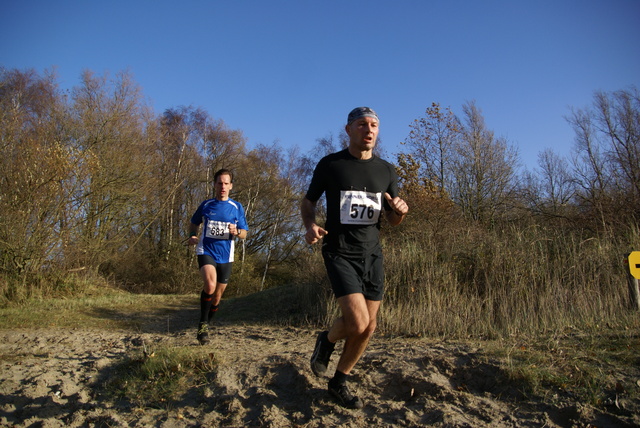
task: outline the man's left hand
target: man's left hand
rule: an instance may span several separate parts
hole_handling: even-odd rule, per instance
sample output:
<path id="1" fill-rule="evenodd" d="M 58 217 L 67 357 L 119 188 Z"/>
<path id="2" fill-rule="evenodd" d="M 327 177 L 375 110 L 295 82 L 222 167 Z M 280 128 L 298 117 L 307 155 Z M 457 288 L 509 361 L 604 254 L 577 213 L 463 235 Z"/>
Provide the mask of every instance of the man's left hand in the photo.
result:
<path id="1" fill-rule="evenodd" d="M 392 198 L 389 193 L 385 193 L 385 198 L 393 211 L 399 216 L 403 216 L 407 214 L 409 209 L 405 201 L 398 197 Z"/>

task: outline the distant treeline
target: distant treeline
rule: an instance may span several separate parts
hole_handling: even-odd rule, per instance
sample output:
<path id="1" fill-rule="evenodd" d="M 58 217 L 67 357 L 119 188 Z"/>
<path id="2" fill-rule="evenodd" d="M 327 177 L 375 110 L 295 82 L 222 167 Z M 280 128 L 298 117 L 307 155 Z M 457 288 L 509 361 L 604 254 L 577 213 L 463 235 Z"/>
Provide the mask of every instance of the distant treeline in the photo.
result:
<path id="1" fill-rule="evenodd" d="M 190 216 L 201 201 L 212 196 L 212 174 L 222 166 L 235 171 L 233 197 L 245 206 L 251 234 L 240 246 L 231 293 L 243 294 L 286 283 L 321 283 L 324 277 L 317 248 L 310 249 L 302 238 L 299 204 L 318 158 L 345 145 L 344 133 L 319 138 L 311 150 L 285 150 L 277 144 L 250 147 L 241 130 L 230 129 L 221 118 L 213 118 L 201 108 L 177 106 L 158 114 L 145 104 L 142 90 L 128 73 L 99 76 L 86 70 L 77 86 L 67 92 L 60 90 L 54 74 L 29 70 L 0 69 L 0 287 L 4 301 L 64 290 L 79 273 L 95 275 L 127 289 L 151 292 L 193 292 L 199 284 L 192 250 L 184 246 Z M 549 150 L 540 153 L 536 170 L 520 171 L 517 150 L 487 127 L 480 110 L 473 101 L 464 105 L 461 119 L 437 103 L 428 102 L 424 117 L 407 120 L 411 129 L 395 162 L 401 181 L 401 194 L 412 210 L 404 223 L 396 228 L 383 227 L 390 299 L 405 299 L 424 287 L 428 277 L 452 287 L 485 299 L 500 287 L 558 281 L 557 287 L 574 287 L 586 277 L 556 272 L 531 272 L 531 269 L 570 269 L 556 264 L 560 259 L 579 264 L 572 253 L 595 244 L 616 253 L 599 260 L 622 266 L 622 254 L 640 247 L 638 224 L 640 213 L 640 96 L 636 87 L 611 93 L 596 92 L 591 106 L 573 110 L 567 119 L 575 131 L 575 147 L 569 160 Z M 609 266 L 608 288 L 625 277 L 616 268 Z M 521 266 L 510 266 L 507 254 L 522 252 Z M 613 292 L 617 303 L 623 298 L 625 290 Z M 595 264 L 599 258 L 589 251 L 589 259 Z M 574 274 L 585 266 L 572 266 Z"/>

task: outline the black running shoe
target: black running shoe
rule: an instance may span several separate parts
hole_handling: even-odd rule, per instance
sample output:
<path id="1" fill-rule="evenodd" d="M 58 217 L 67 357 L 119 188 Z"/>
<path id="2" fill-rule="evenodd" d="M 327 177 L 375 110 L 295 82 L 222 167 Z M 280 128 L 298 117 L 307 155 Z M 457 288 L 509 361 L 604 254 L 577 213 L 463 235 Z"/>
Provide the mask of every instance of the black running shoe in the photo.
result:
<path id="1" fill-rule="evenodd" d="M 206 323 L 200 323 L 199 326 L 197 334 L 197 338 L 198 342 L 202 345 L 206 345 L 209 341 L 208 332 L 208 324 Z"/>
<path id="2" fill-rule="evenodd" d="M 363 408 L 363 403 L 358 397 L 353 395 L 350 391 L 346 384 L 337 385 L 333 386 L 331 382 L 329 382 L 328 391 L 342 406 L 351 409 L 359 409 Z"/>
<path id="3" fill-rule="evenodd" d="M 323 331 L 318 335 L 313 353 L 310 360 L 312 372 L 317 376 L 321 376 L 326 373 L 331 355 L 336 345 L 328 341 L 328 331 Z"/>

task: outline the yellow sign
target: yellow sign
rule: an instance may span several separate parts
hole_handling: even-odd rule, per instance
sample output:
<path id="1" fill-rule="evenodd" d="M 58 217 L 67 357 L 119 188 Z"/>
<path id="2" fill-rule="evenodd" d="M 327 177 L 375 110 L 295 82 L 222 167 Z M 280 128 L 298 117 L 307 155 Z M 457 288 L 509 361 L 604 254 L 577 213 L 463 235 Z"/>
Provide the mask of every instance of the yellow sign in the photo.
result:
<path id="1" fill-rule="evenodd" d="M 640 251 L 634 251 L 629 254 L 628 258 L 628 262 L 631 275 L 636 279 L 640 279 Z"/>

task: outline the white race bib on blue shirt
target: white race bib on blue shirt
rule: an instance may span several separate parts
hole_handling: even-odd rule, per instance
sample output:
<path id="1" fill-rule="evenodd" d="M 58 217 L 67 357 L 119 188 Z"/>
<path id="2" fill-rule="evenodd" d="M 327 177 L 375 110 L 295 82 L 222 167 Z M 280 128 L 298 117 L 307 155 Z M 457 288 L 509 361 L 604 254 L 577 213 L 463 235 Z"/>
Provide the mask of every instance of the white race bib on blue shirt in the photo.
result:
<path id="1" fill-rule="evenodd" d="M 219 239 L 227 240 L 230 239 L 229 227 L 229 223 L 219 221 L 209 220 L 207 224 L 206 232 L 205 236 L 208 238 Z"/>

